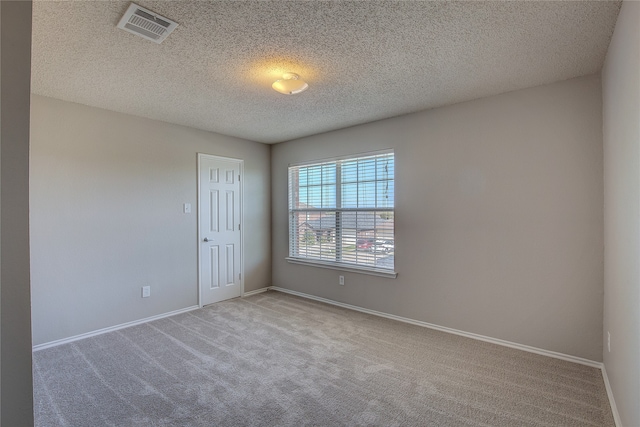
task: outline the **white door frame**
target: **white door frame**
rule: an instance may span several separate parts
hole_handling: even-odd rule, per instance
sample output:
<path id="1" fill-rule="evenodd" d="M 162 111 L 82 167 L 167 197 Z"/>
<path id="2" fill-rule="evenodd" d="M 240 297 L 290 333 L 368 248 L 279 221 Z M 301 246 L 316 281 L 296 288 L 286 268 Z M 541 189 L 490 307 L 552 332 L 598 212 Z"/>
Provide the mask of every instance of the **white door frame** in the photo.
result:
<path id="1" fill-rule="evenodd" d="M 241 297 L 244 296 L 244 282 L 245 278 L 244 269 L 244 231 L 242 228 L 244 225 L 244 193 L 243 189 L 244 185 L 244 160 L 240 159 L 220 156 L 202 153 L 197 153 L 197 237 L 198 241 L 197 246 L 197 270 L 198 292 L 198 307 L 203 308 L 202 299 L 201 266 L 201 241 L 202 237 L 200 227 L 201 221 L 201 185 L 200 181 L 201 161 L 204 158 L 227 161 L 237 162 L 239 166 L 239 173 L 241 177 L 239 184 L 240 198 L 240 269 L 240 291 Z"/>

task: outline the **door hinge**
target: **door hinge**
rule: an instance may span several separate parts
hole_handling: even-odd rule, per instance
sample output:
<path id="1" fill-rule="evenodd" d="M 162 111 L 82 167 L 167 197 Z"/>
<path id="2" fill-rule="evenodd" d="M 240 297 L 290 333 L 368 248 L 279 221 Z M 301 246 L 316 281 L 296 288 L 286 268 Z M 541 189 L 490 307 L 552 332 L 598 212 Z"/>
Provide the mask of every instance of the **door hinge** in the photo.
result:
<path id="1" fill-rule="evenodd" d="M 238 230 L 240 231 L 240 223 L 238 226 Z"/>
<path id="2" fill-rule="evenodd" d="M 239 182 L 241 178 L 239 174 L 238 176 L 238 180 Z"/>
<path id="3" fill-rule="evenodd" d="M 241 274 L 239 274 L 239 280 L 241 280 Z"/>

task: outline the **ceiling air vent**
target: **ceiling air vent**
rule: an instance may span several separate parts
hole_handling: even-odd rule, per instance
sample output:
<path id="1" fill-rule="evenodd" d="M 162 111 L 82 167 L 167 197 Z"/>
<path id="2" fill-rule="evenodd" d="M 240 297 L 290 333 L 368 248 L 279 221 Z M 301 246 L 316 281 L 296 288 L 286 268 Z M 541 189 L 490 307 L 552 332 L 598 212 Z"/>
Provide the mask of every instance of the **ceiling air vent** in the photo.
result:
<path id="1" fill-rule="evenodd" d="M 127 10 L 117 26 L 119 28 L 132 33 L 159 44 L 179 25 L 171 20 L 142 7 L 132 3 Z"/>

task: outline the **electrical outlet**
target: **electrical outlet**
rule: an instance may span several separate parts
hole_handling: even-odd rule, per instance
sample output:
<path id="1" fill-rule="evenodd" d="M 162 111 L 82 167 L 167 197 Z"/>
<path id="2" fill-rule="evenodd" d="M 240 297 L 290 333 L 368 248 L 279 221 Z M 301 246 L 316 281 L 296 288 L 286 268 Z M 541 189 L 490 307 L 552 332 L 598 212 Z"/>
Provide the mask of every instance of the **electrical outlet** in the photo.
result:
<path id="1" fill-rule="evenodd" d="M 608 352 L 611 352 L 611 338 L 609 330 L 607 333 L 608 339 L 607 344 L 608 348 Z"/>
<path id="2" fill-rule="evenodd" d="M 150 297 L 150 286 L 143 286 L 142 289 L 142 298 L 145 298 Z"/>
<path id="3" fill-rule="evenodd" d="M 344 285 L 345 283 L 344 276 L 340 275 L 339 278 L 339 285 L 345 286 Z"/>

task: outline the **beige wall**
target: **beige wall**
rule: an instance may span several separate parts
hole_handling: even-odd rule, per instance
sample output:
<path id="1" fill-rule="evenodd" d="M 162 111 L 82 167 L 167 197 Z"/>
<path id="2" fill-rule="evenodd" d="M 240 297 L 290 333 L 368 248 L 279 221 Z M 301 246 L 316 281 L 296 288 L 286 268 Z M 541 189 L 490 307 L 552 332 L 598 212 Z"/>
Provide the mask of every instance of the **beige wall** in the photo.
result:
<path id="1" fill-rule="evenodd" d="M 272 149 L 273 241 L 273 285 L 400 316 L 598 361 L 602 360 L 603 248 L 602 113 L 600 77 L 591 76 L 540 87 L 532 88 L 278 144 Z M 287 164 L 394 147 L 396 155 L 396 280 L 291 264 L 287 263 Z M 338 274 L 345 274 L 346 286 L 338 286 Z"/>
<path id="2" fill-rule="evenodd" d="M 270 246 L 270 181 L 269 146 L 253 142 L 38 96 L 34 96 L 32 102 L 31 143 L 31 209 L 33 316 L 33 341 L 35 345 L 183 308 L 197 304 L 197 201 L 196 158 L 198 152 L 244 159 L 244 225 L 245 292 L 270 285 L 271 271 Z M 141 299 L 141 288 L 145 285 L 151 285 L 151 298 Z M 182 214 L 182 203 L 192 203 L 192 214 Z"/>
<path id="3" fill-rule="evenodd" d="M 5 426 L 33 426 L 30 289 L 29 279 L 29 113 L 30 91 L 31 1 L 13 2 L 1 1 L 0 6 L 0 157 L 1 161 L 0 170 L 0 225 L 1 233 L 0 250 L 1 254 L 0 269 L 0 425 Z"/>
<path id="4" fill-rule="evenodd" d="M 604 147 L 605 217 L 605 236 L 604 361 L 623 426 L 640 426 L 640 420 L 640 2 L 630 1 L 623 3 L 603 71 L 603 125 Z M 611 352 L 607 348 L 607 332 L 611 333 Z"/>

